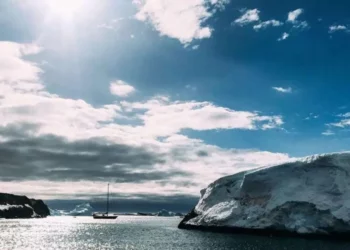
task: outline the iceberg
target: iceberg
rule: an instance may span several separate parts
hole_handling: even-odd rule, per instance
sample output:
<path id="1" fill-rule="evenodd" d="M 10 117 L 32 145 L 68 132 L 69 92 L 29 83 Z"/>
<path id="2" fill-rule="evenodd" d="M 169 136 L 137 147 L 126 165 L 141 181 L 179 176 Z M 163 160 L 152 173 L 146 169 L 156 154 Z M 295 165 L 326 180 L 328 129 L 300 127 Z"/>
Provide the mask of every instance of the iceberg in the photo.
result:
<path id="1" fill-rule="evenodd" d="M 162 210 L 156 213 L 155 212 L 155 216 L 164 217 L 171 217 L 175 216 L 175 213 L 174 213 L 170 211 L 168 211 L 164 209 L 162 209 Z"/>
<path id="2" fill-rule="evenodd" d="M 68 213 L 68 215 L 77 216 L 91 216 L 93 212 L 93 209 L 90 203 L 84 203 L 77 205 L 73 210 Z"/>
<path id="3" fill-rule="evenodd" d="M 190 213 L 186 215 L 179 225 L 179 228 L 188 229 L 194 229 L 240 233 L 275 234 L 322 236 L 327 235 L 335 237 L 349 235 L 350 231 L 350 152 L 345 152 L 310 156 L 282 164 L 238 173 L 217 180 L 201 191 L 201 196 L 198 203 Z"/>
<path id="4" fill-rule="evenodd" d="M 68 214 L 65 210 L 63 210 L 53 209 L 49 208 L 50 212 L 50 215 L 53 216 L 64 216 Z"/>
<path id="5" fill-rule="evenodd" d="M 91 216 L 93 212 L 93 207 L 89 204 L 91 203 L 83 203 L 78 205 L 73 209 L 74 210 L 69 211 L 53 209 L 50 208 L 50 212 L 51 216 Z"/>

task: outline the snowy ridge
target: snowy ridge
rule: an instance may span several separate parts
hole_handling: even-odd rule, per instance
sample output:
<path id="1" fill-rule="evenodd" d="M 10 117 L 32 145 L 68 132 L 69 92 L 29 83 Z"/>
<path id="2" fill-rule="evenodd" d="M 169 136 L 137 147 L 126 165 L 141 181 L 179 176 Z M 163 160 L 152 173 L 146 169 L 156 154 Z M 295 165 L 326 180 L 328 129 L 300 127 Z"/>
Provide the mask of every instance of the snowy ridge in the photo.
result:
<path id="1" fill-rule="evenodd" d="M 36 217 L 38 216 L 32 207 L 28 204 L 24 204 L 24 206 L 22 205 L 11 205 L 7 204 L 5 205 L 0 205 L 0 210 L 8 210 L 16 208 L 21 208 L 26 207 L 32 210 L 32 217 Z"/>
<path id="2" fill-rule="evenodd" d="M 6 204 L 4 205 L 0 205 L 0 210 L 8 210 L 14 208 L 23 208 L 23 206 L 21 205 L 12 205 Z"/>
<path id="3" fill-rule="evenodd" d="M 350 152 L 316 155 L 298 159 L 296 161 L 274 166 L 243 172 L 230 176 L 224 177 L 211 184 L 205 189 L 201 191 L 201 197 L 194 210 L 195 216 L 182 223 L 186 225 L 198 226 L 231 227 L 253 229 L 274 229 L 305 234 L 312 233 L 326 234 L 330 232 L 350 232 Z"/>

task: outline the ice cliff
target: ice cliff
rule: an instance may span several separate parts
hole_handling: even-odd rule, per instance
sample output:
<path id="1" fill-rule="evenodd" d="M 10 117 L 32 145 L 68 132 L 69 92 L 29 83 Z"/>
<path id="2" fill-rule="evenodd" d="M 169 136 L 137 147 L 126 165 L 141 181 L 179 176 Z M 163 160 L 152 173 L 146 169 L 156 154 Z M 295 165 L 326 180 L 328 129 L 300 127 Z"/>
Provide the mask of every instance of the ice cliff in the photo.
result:
<path id="1" fill-rule="evenodd" d="M 201 197 L 197 205 L 180 223 L 179 228 L 192 229 L 199 229 L 219 231 L 260 233 L 265 234 L 281 233 L 303 235 L 350 235 L 350 152 L 310 156 L 293 162 L 239 173 L 219 179 L 211 184 L 205 189 L 201 191 Z"/>
<path id="2" fill-rule="evenodd" d="M 20 196 L 9 194 L 4 193 L 0 193 L 0 218 L 41 218 L 50 215 L 50 211 L 49 210 L 42 200 L 29 199 L 25 196 Z"/>

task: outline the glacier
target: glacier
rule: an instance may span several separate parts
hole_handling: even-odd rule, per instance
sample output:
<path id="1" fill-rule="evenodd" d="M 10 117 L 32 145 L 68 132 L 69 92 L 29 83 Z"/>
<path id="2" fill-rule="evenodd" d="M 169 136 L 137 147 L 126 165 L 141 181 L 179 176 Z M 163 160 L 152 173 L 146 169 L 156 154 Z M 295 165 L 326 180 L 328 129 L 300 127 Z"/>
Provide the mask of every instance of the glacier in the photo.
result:
<path id="1" fill-rule="evenodd" d="M 249 171 L 242 172 L 221 178 L 212 183 L 205 189 L 201 190 L 201 196 L 198 203 L 190 213 L 186 215 L 179 225 L 179 228 L 235 232 L 266 234 L 326 235 L 340 236 L 350 233 L 350 152 L 316 155 L 298 159 L 294 161 L 274 166 L 265 167 Z"/>

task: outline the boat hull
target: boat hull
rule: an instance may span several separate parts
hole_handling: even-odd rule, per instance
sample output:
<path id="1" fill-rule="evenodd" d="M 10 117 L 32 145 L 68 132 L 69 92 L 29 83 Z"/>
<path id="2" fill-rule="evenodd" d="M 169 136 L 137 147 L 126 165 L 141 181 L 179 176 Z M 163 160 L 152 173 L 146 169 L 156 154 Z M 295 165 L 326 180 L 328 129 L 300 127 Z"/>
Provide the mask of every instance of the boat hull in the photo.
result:
<path id="1" fill-rule="evenodd" d="M 105 216 L 95 216 L 92 218 L 97 219 L 115 219 L 119 216 L 107 216 L 109 217 Z"/>
<path id="2" fill-rule="evenodd" d="M 115 215 L 99 214 L 98 214 L 94 214 L 93 217 L 95 219 L 115 219 L 119 216 Z"/>

